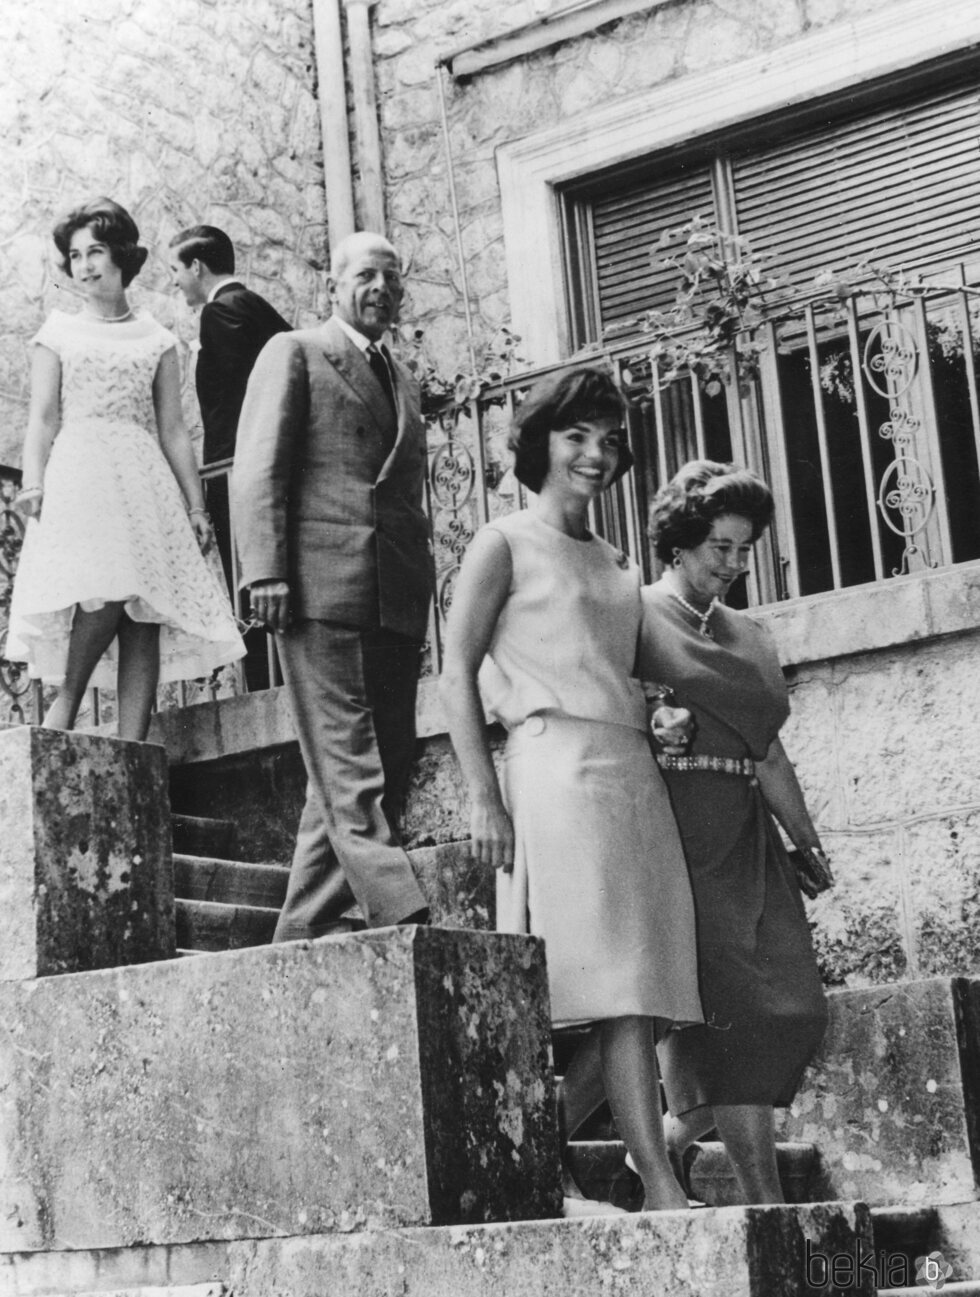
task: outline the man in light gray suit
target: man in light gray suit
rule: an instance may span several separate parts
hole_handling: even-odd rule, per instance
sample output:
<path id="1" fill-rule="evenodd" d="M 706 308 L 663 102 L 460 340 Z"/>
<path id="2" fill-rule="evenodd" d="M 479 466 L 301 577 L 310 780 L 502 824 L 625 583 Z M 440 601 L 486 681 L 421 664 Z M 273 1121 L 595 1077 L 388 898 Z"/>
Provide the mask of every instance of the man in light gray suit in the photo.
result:
<path id="1" fill-rule="evenodd" d="M 356 233 L 337 245 L 327 281 L 334 315 L 321 327 L 276 335 L 263 348 L 251 374 L 240 421 L 231 497 L 243 579 L 256 616 L 275 632 L 309 782 L 286 896 L 273 940 L 313 937 L 349 929 L 342 917 L 355 898 L 369 927 L 428 920 L 428 909 L 398 835 L 397 825 L 406 792 L 415 741 L 415 708 L 420 654 L 432 588 L 431 544 L 422 498 L 426 458 L 418 383 L 382 344 L 383 336 L 396 319 L 403 291 L 399 259 L 391 243 L 376 234 Z"/>

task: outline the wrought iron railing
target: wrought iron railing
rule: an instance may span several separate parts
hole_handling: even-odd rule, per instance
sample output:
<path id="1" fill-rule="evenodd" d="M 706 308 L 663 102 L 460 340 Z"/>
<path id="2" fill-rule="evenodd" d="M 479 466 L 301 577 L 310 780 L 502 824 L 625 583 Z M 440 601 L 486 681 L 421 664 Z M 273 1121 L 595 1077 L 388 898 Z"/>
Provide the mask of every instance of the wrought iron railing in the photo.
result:
<path id="1" fill-rule="evenodd" d="M 980 296 L 963 275 L 956 285 L 848 292 L 835 302 L 817 298 L 788 304 L 756 331 L 759 364 L 710 395 L 694 374 L 682 374 L 666 386 L 652 380 L 655 364 L 641 336 L 573 358 L 563 365 L 590 363 L 610 368 L 633 401 L 627 419 L 637 467 L 598 506 L 593 525 L 610 541 L 633 555 L 651 579 L 657 567 L 645 537 L 645 519 L 652 493 L 688 458 L 703 457 L 742 462 L 770 480 L 777 504 L 773 533 L 761 541 L 742 602 L 753 605 L 870 582 L 980 558 Z M 435 547 L 435 590 L 425 670 L 438 675 L 442 660 L 443 628 L 463 556 L 478 528 L 492 518 L 526 507 L 526 493 L 514 476 L 506 442 L 515 407 L 535 379 L 562 365 L 512 376 L 486 389 L 468 405 L 429 417 L 426 496 Z M 24 526 L 11 505 L 20 475 L 9 469 L 0 483 L 0 725 L 37 718 L 41 695 L 22 668 L 1 659 L 11 583 Z M 172 706 L 281 682 L 273 638 L 254 631 L 245 666 L 161 692 L 160 706 Z M 211 503 L 226 489 L 230 461 L 202 472 Z M 234 546 L 224 559 L 231 589 L 238 587 Z"/>
<path id="2" fill-rule="evenodd" d="M 651 580 L 658 568 L 644 533 L 649 503 L 657 488 L 691 457 L 747 464 L 771 483 L 776 501 L 776 524 L 757 546 L 756 561 L 739 601 L 749 606 L 867 583 L 980 558 L 980 295 L 961 272 L 958 283 L 866 287 L 840 294 L 787 302 L 756 332 L 757 364 L 740 373 L 733 357 L 731 381 L 712 395 L 693 373 L 681 374 L 665 385 L 655 381 L 651 349 L 638 335 L 566 361 L 609 367 L 631 398 L 628 426 L 637 469 L 618 484 L 596 513 L 596 530 L 633 555 Z M 448 413 L 430 428 L 430 505 L 438 566 L 432 640 L 438 669 L 441 630 L 463 554 L 479 524 L 526 503 L 505 448 L 507 427 L 520 395 L 545 369 L 512 377 L 484 392 L 471 411 L 456 419 Z"/>
<path id="3" fill-rule="evenodd" d="M 0 467 L 0 726 L 23 724 L 38 717 L 41 709 L 40 686 L 28 677 L 26 666 L 8 661 L 5 653 L 13 579 L 24 535 L 24 521 L 12 503 L 20 486 L 21 478 L 19 471 Z"/>

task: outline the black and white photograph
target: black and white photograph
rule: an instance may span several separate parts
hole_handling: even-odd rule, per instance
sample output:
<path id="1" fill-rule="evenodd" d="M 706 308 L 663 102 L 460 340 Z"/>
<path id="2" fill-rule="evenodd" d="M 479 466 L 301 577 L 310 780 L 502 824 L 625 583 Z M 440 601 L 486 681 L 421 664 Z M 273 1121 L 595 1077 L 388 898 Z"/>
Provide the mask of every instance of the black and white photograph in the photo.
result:
<path id="1" fill-rule="evenodd" d="M 0 1285 L 6 1297 L 980 1297 L 980 13 L 975 0 L 309 0 L 4 0 L 0 118 Z"/>

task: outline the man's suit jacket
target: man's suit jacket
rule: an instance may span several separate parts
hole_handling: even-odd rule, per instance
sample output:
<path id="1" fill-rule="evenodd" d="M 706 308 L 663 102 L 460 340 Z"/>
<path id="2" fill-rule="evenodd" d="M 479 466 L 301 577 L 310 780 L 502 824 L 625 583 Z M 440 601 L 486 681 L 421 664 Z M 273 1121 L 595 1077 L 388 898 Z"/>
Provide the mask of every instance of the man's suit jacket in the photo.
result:
<path id="1" fill-rule="evenodd" d="M 238 423 L 250 372 L 261 349 L 272 336 L 291 328 L 266 300 L 237 282 L 218 289 L 213 300 L 202 307 L 200 326 L 200 348 L 196 368 L 196 385 L 204 432 L 203 457 L 205 464 L 234 456 Z"/>
<path id="2" fill-rule="evenodd" d="M 417 381 L 396 360 L 397 420 L 365 357 L 334 319 L 320 327 L 276 336 L 265 346 L 252 372 L 239 426 L 238 450 L 232 480 L 232 505 L 241 566 L 241 586 L 275 578 L 290 582 L 292 616 L 369 628 L 380 626 L 421 641 L 426 631 L 433 572 L 429 525 L 422 507 L 426 452 Z"/>

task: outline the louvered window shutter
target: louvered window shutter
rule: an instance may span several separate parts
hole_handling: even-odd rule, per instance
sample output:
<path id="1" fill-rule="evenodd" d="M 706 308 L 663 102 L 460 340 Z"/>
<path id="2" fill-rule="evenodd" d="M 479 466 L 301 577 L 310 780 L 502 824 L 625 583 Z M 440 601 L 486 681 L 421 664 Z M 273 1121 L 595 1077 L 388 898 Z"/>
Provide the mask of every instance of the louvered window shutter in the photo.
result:
<path id="1" fill-rule="evenodd" d="M 750 239 L 756 252 L 772 254 L 772 269 L 797 289 L 806 289 L 823 269 L 843 270 L 865 259 L 896 269 L 926 270 L 977 257 L 980 252 L 980 90 L 959 88 L 910 103 L 881 108 L 805 132 L 732 158 L 731 165 L 739 234 Z"/>
<path id="2" fill-rule="evenodd" d="M 614 327 L 625 326 L 649 309 L 666 309 L 673 304 L 677 283 L 676 271 L 659 269 L 652 254 L 663 230 L 683 225 L 697 213 L 709 224 L 715 224 L 711 175 L 707 165 L 640 180 L 611 194 L 597 195 L 592 201 L 592 214 L 596 285 L 601 331 L 604 337 Z"/>
<path id="3" fill-rule="evenodd" d="M 852 268 L 864 258 L 895 269 L 931 271 L 961 261 L 980 262 L 980 88 L 960 85 L 843 116 L 835 109 L 833 121 L 784 132 L 772 143 L 758 137 L 728 155 L 737 233 L 750 239 L 756 252 L 770 254 L 769 267 L 793 287 L 806 291 L 820 270 Z M 697 213 L 709 224 L 717 218 L 709 163 L 692 161 L 690 165 L 651 168 L 608 179 L 574 197 L 590 209 L 592 238 L 590 282 L 602 337 L 624 331 L 649 308 L 663 309 L 672 305 L 677 274 L 657 269 L 650 255 L 664 228 L 681 226 Z"/>

